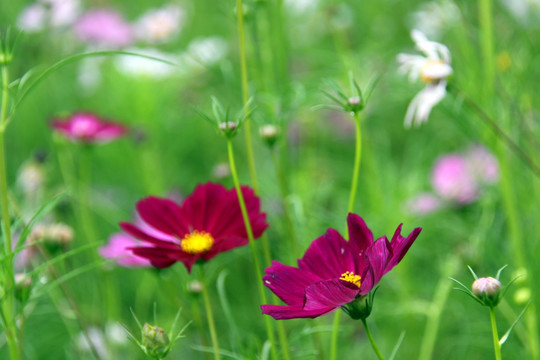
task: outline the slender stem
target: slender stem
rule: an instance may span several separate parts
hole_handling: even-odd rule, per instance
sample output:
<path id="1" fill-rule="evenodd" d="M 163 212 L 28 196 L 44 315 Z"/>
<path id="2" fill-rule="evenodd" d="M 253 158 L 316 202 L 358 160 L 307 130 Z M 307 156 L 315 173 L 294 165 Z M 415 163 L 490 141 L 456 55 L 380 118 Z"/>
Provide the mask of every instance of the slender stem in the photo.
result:
<path id="1" fill-rule="evenodd" d="M 498 333 L 494 309 L 495 308 L 491 307 L 489 308 L 492 331 L 494 350 L 495 354 L 495 358 L 496 360 L 500 360 L 502 359 L 501 352 L 501 346 L 499 342 L 499 338 Z"/>
<path id="2" fill-rule="evenodd" d="M 492 0 L 479 0 L 479 19 L 480 27 L 481 47 L 484 64 L 483 63 L 484 75 L 484 83 L 481 85 L 484 92 L 485 99 L 489 99 L 494 90 L 495 76 L 494 48 L 493 33 L 492 10 Z"/>
<path id="3" fill-rule="evenodd" d="M 330 356 L 330 360 L 336 360 L 337 358 L 337 344 L 339 329 L 340 323 L 341 311 L 335 311 L 334 319 L 333 324 L 333 328 L 331 337 Z"/>
<path id="4" fill-rule="evenodd" d="M 13 261 L 9 201 L 7 184 L 5 146 L 5 132 L 7 124 L 6 118 L 8 103 L 8 85 L 9 79 L 8 70 L 6 65 L 2 65 L 1 71 L 2 77 L 2 100 L 0 112 L 0 188 L 3 235 L 4 245 L 4 253 L 6 257 L 4 261 L 4 273 L 3 275 L 5 296 L 2 302 L 2 310 L 4 322 L 6 338 L 8 345 L 11 360 L 17 360 L 21 358 L 20 348 L 18 341 L 17 327 L 15 321 L 15 284 L 13 266 Z"/>
<path id="5" fill-rule="evenodd" d="M 228 154 L 230 167 L 236 190 L 241 210 L 249 241 L 249 243 L 253 256 L 258 288 L 261 300 L 263 304 L 268 303 L 262 280 L 262 275 L 261 273 L 259 256 L 255 245 L 253 233 L 246 206 L 240 186 L 238 175 L 236 169 L 234 157 L 234 153 L 231 139 L 227 139 Z M 265 320 L 267 333 L 271 346 L 271 353 L 274 360 L 278 359 L 274 336 L 273 327 L 269 317 L 265 316 Z"/>
<path id="6" fill-rule="evenodd" d="M 359 173 L 361 161 L 362 140 L 361 135 L 361 125 L 359 115 L 357 111 L 354 115 L 356 134 L 355 159 L 351 187 L 347 213 L 354 212 L 354 205 L 356 197 L 356 193 L 358 184 Z"/>
<path id="7" fill-rule="evenodd" d="M 286 228 L 289 236 L 291 249 L 293 257 L 296 257 L 298 249 L 297 240 L 292 219 L 288 210 L 287 197 L 287 190 L 286 181 L 282 170 L 280 164 L 278 157 L 273 148 L 271 148 L 270 152 L 274 167 L 278 180 L 279 187 L 281 198 L 283 210 L 283 214 L 285 221 Z"/>
<path id="8" fill-rule="evenodd" d="M 353 212 L 356 195 L 357 188 L 358 184 L 359 173 L 361 161 L 361 141 L 362 143 L 361 134 L 361 124 L 359 114 L 354 112 L 354 117 L 356 129 L 356 135 L 355 156 L 353 172 L 349 201 L 347 211 L 347 213 Z M 330 360 L 337 360 L 337 339 L 338 335 L 341 312 L 336 310 L 333 325 L 333 329 L 331 339 L 330 356 Z"/>
<path id="9" fill-rule="evenodd" d="M 246 105 L 249 99 L 247 64 L 246 48 L 245 43 L 245 30 L 244 25 L 243 4 L 242 0 L 237 0 L 236 2 L 238 35 L 241 67 L 242 98 L 246 114 L 249 114 L 250 110 Z M 250 116 L 246 116 L 244 125 L 246 148 L 251 179 L 253 189 L 258 193 L 258 184 L 255 166 L 251 134 L 251 121 Z"/>
<path id="10" fill-rule="evenodd" d="M 369 339 L 373 349 L 377 356 L 380 360 L 384 360 L 384 358 L 377 345 L 371 333 L 367 324 L 367 320 L 365 319 L 361 319 L 366 331 L 366 333 Z"/>
<path id="11" fill-rule="evenodd" d="M 205 307 L 207 315 L 208 323 L 211 336 L 213 349 L 214 353 L 214 360 L 220 360 L 219 346 L 217 334 L 215 327 L 214 319 L 210 301 L 207 286 L 207 284 L 204 272 L 203 265 L 200 265 L 200 273 L 203 290 L 203 295 Z"/>

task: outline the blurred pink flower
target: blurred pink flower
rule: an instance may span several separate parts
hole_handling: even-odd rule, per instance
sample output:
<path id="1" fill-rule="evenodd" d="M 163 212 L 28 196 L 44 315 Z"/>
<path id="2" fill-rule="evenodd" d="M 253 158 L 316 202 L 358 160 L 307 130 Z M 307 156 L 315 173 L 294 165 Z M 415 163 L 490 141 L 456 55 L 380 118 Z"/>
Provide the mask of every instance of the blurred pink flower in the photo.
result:
<path id="1" fill-rule="evenodd" d="M 449 154 L 439 158 L 432 171 L 431 179 L 433 188 L 440 197 L 446 200 L 453 201 L 459 204 L 468 204 L 476 200 L 478 196 L 478 188 L 476 179 L 470 171 L 467 160 L 464 156 L 457 154 Z"/>
<path id="2" fill-rule="evenodd" d="M 499 177 L 499 167 L 497 158 L 484 147 L 480 145 L 475 145 L 468 150 L 465 155 L 467 159 L 469 170 L 476 178 L 480 182 L 488 184 L 492 184 L 497 182 Z"/>
<path id="3" fill-rule="evenodd" d="M 406 206 L 408 211 L 414 214 L 419 215 L 426 215 L 434 212 L 438 210 L 441 206 L 441 202 L 439 198 L 433 194 L 427 192 L 418 194 L 409 200 L 408 201 Z"/>
<path id="4" fill-rule="evenodd" d="M 100 247 L 98 252 L 103 258 L 110 259 L 114 259 L 118 265 L 126 267 L 150 267 L 151 265 L 150 261 L 141 257 L 134 255 L 132 251 L 127 249 L 143 244 L 140 241 L 125 233 L 116 233 L 111 236 L 107 245 Z"/>
<path id="5" fill-rule="evenodd" d="M 125 134 L 126 128 L 120 124 L 103 120 L 93 114 L 87 113 L 76 113 L 65 119 L 56 119 L 52 121 L 51 125 L 56 131 L 73 141 L 81 141 L 87 143 L 92 143 L 97 142 L 104 143 L 115 139 Z"/>
<path id="6" fill-rule="evenodd" d="M 131 27 L 120 14 L 112 10 L 106 9 L 97 9 L 86 12 L 77 21 L 74 28 L 77 35 L 83 41 L 93 44 L 116 47 L 121 47 L 130 45 L 133 40 L 133 36 Z"/>

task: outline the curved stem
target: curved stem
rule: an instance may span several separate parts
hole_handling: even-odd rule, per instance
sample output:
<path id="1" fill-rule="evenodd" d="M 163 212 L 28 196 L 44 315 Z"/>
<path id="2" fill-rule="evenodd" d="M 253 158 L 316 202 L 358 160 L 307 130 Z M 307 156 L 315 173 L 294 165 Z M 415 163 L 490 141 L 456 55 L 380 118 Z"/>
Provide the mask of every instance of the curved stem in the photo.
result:
<path id="1" fill-rule="evenodd" d="M 261 273 L 259 256 L 255 245 L 253 233 L 246 206 L 240 186 L 238 175 L 236 169 L 234 157 L 234 153 L 231 139 L 227 139 L 229 163 L 231 170 L 231 174 L 233 178 L 241 210 L 249 241 L 249 243 L 253 256 L 258 288 L 261 300 L 263 304 L 268 303 L 262 280 L 262 275 Z M 271 353 L 274 360 L 278 359 L 274 336 L 273 327 L 269 317 L 265 316 L 265 320 L 267 333 L 271 346 Z"/>
<path id="2" fill-rule="evenodd" d="M 361 319 L 366 331 L 366 333 L 369 339 L 373 349 L 377 356 L 380 360 L 384 360 L 384 358 L 377 345 L 368 327 L 366 319 Z"/>
<path id="3" fill-rule="evenodd" d="M 210 301 L 204 272 L 203 265 L 201 265 L 200 270 L 201 282 L 203 286 L 203 295 L 205 307 L 207 315 L 208 322 L 212 343 L 213 350 L 214 354 L 214 360 L 220 360 L 219 346 L 217 334 L 215 327 L 214 319 Z"/>
<path id="4" fill-rule="evenodd" d="M 498 330 L 497 329 L 496 319 L 493 306 L 489 308 L 490 313 L 490 317 L 492 330 L 493 342 L 494 347 L 495 357 L 496 360 L 500 360 L 502 359 L 501 352 L 501 346 L 499 342 Z"/>
<path id="5" fill-rule="evenodd" d="M 347 213 L 353 212 L 356 196 L 356 192 L 358 184 L 359 173 L 361 161 L 362 149 L 361 127 L 359 115 L 356 111 L 354 114 L 356 133 L 355 158 L 354 167 L 349 200 Z"/>
<path id="6" fill-rule="evenodd" d="M 353 114 L 354 116 L 356 131 L 356 135 L 355 156 L 353 172 L 349 201 L 347 210 L 347 214 L 354 211 L 354 205 L 356 197 L 356 192 L 358 184 L 359 173 L 361 161 L 361 145 L 362 141 L 361 136 L 361 125 L 359 115 L 357 112 Z M 341 312 L 336 310 L 333 324 L 333 328 L 331 340 L 330 355 L 330 360 L 337 360 L 337 340 L 339 328 L 340 318 Z"/>

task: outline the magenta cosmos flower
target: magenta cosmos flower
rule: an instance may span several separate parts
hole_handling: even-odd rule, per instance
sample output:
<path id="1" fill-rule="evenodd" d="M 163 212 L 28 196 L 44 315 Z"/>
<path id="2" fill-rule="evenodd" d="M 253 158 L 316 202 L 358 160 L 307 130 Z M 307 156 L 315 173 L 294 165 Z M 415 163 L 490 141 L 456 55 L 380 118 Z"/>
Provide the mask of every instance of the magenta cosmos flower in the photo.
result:
<path id="1" fill-rule="evenodd" d="M 56 131 L 73 141 L 81 141 L 87 143 L 92 143 L 96 142 L 103 143 L 113 140 L 125 134 L 126 132 L 126 128 L 120 124 L 103 120 L 93 114 L 87 113 L 76 113 L 65 119 L 57 119 L 53 120 L 51 125 Z"/>
<path id="2" fill-rule="evenodd" d="M 369 293 L 386 273 L 400 262 L 422 229 L 416 227 L 406 238 L 401 235 L 401 224 L 397 228 L 391 241 L 384 236 L 374 241 L 373 234 L 360 216 L 351 213 L 347 217 L 350 240 L 346 241 L 336 230 L 330 229 L 322 236 L 316 239 L 307 250 L 303 258 L 298 260 L 298 267 L 284 265 L 276 261 L 267 269 L 263 281 L 286 305 L 261 305 L 262 311 L 278 320 L 296 318 L 315 318 L 351 304 Z"/>
<path id="3" fill-rule="evenodd" d="M 145 223 L 158 232 L 167 235 L 170 239 L 164 239 L 141 227 L 130 223 L 120 223 L 121 227 L 128 233 L 136 238 L 145 242 L 147 246 L 139 246 L 131 249 L 135 255 L 148 259 L 154 267 L 164 268 L 170 266 L 179 261 L 184 263 L 189 273 L 194 263 L 200 259 L 206 261 L 221 253 L 248 244 L 248 238 L 235 189 L 228 190 L 220 184 L 207 183 L 196 187 L 192 194 L 185 199 L 181 205 L 176 204 L 173 200 L 155 197 L 149 197 L 137 202 L 137 210 L 139 215 Z M 260 237 L 268 225 L 266 221 L 266 214 L 260 211 L 260 200 L 248 186 L 241 189 L 245 201 L 251 225 L 255 239 Z"/>

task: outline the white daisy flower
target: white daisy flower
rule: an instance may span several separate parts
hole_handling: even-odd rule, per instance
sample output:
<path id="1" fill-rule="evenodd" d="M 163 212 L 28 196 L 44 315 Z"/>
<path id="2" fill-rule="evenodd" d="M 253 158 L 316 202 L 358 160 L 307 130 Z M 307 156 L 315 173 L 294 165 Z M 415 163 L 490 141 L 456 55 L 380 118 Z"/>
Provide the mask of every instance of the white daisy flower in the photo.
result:
<path id="1" fill-rule="evenodd" d="M 405 127 L 410 127 L 413 123 L 417 126 L 427 121 L 431 109 L 443 99 L 446 93 L 447 77 L 452 74 L 452 69 L 450 65 L 451 58 L 450 53 L 447 47 L 439 43 L 428 40 L 426 36 L 420 30 L 412 30 L 411 37 L 415 43 L 418 50 L 425 55 L 398 54 L 398 60 L 400 67 L 400 71 L 409 73 L 409 79 L 413 81 L 420 79 L 426 84 L 425 88 L 417 94 L 408 107 L 405 119 Z"/>

